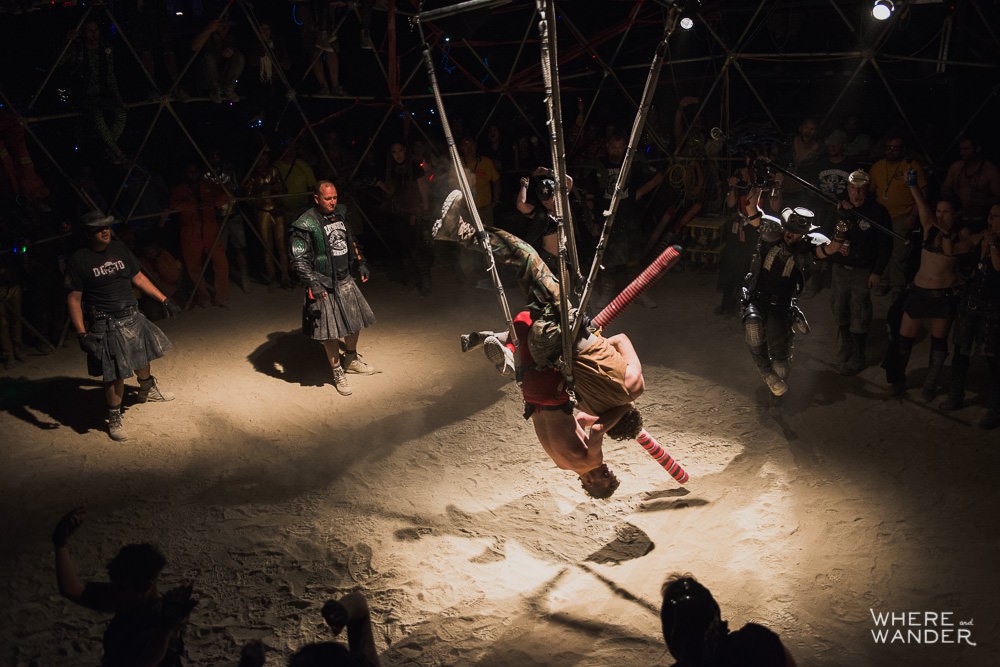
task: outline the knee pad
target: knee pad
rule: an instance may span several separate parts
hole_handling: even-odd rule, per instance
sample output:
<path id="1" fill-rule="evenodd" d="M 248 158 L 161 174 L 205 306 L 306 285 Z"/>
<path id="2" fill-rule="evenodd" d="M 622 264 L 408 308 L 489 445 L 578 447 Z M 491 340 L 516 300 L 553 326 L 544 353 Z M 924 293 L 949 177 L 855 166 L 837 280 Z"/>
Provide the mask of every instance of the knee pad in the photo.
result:
<path id="1" fill-rule="evenodd" d="M 763 317 L 754 308 L 748 308 L 746 315 L 744 317 L 743 322 L 745 333 L 745 341 L 751 347 L 760 347 L 766 343 L 766 331 Z"/>

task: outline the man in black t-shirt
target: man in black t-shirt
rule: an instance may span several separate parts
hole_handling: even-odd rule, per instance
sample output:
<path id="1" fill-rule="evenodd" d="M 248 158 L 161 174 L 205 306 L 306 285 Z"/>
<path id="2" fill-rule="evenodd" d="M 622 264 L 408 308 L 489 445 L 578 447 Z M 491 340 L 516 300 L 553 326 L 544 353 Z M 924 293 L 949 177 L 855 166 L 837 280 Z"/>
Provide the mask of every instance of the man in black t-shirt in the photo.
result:
<path id="1" fill-rule="evenodd" d="M 66 274 L 68 312 L 82 350 L 87 353 L 88 373 L 103 379 L 108 410 L 108 427 L 111 438 L 117 441 L 128 439 L 122 421 L 122 402 L 124 395 L 124 380 L 135 374 L 139 381 L 137 403 L 171 401 L 174 394 L 161 391 L 150 371 L 150 361 L 161 357 L 172 345 L 163 332 L 140 312 L 133 291 L 133 285 L 163 305 L 168 317 L 181 312 L 141 271 L 139 261 L 125 245 L 111 236 L 112 218 L 94 210 L 83 217 L 82 224 L 87 237 L 87 246 L 76 251 L 69 259 Z"/>
<path id="2" fill-rule="evenodd" d="M 892 249 L 891 220 L 887 209 L 869 195 L 870 177 L 864 170 L 856 170 L 850 174 L 845 196 L 836 209 L 837 217 L 854 221 L 840 250 L 831 256 L 832 270 L 832 307 L 841 343 L 837 359 L 839 372 L 844 375 L 855 375 L 867 367 L 866 344 L 873 314 L 871 291 L 877 287 L 890 259 Z"/>

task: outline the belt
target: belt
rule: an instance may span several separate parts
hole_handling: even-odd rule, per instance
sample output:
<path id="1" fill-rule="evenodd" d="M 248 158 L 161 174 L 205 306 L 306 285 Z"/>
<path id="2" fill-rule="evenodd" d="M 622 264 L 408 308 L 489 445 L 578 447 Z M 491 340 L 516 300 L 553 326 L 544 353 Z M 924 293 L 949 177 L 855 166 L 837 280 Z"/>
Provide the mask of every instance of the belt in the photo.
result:
<path id="1" fill-rule="evenodd" d="M 539 410 L 544 411 L 561 411 L 566 413 L 572 415 L 573 411 L 573 404 L 569 400 L 564 403 L 556 405 L 542 405 L 535 403 L 531 403 L 525 402 L 523 418 L 528 419 L 534 412 Z"/>
<path id="2" fill-rule="evenodd" d="M 756 303 L 760 305 L 765 305 L 783 307 L 790 307 L 793 305 L 793 301 L 791 297 L 786 298 L 756 293 L 749 299 L 751 303 Z"/>
<path id="3" fill-rule="evenodd" d="M 132 315 L 138 312 L 138 306 L 134 305 L 121 310 L 110 312 L 100 311 L 95 309 L 91 311 L 91 314 L 94 319 L 121 319 Z"/>
<path id="4" fill-rule="evenodd" d="M 941 298 L 950 297 L 954 294 L 952 288 L 938 288 L 932 289 L 928 288 L 924 288 L 914 285 L 913 289 L 926 298 Z"/>

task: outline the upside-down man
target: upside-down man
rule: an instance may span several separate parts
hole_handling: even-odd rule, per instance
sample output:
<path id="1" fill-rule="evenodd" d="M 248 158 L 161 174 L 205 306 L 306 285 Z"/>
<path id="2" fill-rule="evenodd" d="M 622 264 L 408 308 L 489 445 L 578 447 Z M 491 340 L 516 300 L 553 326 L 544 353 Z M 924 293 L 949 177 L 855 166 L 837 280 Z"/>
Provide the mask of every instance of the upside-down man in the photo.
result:
<path id="1" fill-rule="evenodd" d="M 644 390 L 641 365 L 632 344 L 624 333 L 606 339 L 590 327 L 581 327 L 581 335 L 574 344 L 573 367 L 574 387 L 579 409 L 576 415 L 557 362 L 561 349 L 561 329 L 559 318 L 560 285 L 533 247 L 503 230 L 490 229 L 486 232 L 491 252 L 497 261 L 515 268 L 523 293 L 530 300 L 527 309 L 518 314 L 513 323 L 520 349 L 510 342 L 508 333 L 479 332 L 462 336 L 463 351 L 483 343 L 487 355 L 502 373 L 509 376 L 517 365 L 525 407 L 525 418 L 531 418 L 540 443 L 557 467 L 577 473 L 585 491 L 594 498 L 609 498 L 619 486 L 619 480 L 604 462 L 602 445 L 605 433 L 618 440 L 636 438 L 642 426 L 641 415 L 632 403 Z M 441 219 L 434 226 L 434 239 L 455 241 L 479 248 L 473 228 L 461 217 L 462 197 L 460 191 L 453 191 L 444 202 Z"/>

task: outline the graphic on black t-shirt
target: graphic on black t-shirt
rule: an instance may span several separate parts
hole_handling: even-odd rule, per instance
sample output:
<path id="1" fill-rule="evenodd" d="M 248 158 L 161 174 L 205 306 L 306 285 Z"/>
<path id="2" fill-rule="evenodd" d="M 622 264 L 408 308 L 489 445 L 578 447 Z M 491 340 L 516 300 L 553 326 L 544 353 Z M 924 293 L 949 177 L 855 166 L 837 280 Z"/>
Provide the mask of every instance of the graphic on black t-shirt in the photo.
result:
<path id="1" fill-rule="evenodd" d="M 347 275 L 350 267 L 349 262 L 348 232 L 344 221 L 335 216 L 323 217 L 321 221 L 324 238 L 332 265 L 334 277 L 341 279 Z"/>
<path id="2" fill-rule="evenodd" d="M 83 292 L 83 299 L 87 308 L 108 312 L 114 312 L 136 304 L 131 280 L 140 270 L 140 263 L 130 250 L 120 241 L 113 240 L 106 249 L 99 251 L 83 248 L 75 252 L 69 259 L 67 270 L 67 282 L 70 290 Z"/>

